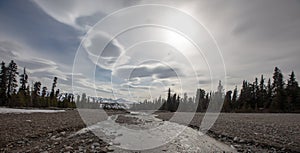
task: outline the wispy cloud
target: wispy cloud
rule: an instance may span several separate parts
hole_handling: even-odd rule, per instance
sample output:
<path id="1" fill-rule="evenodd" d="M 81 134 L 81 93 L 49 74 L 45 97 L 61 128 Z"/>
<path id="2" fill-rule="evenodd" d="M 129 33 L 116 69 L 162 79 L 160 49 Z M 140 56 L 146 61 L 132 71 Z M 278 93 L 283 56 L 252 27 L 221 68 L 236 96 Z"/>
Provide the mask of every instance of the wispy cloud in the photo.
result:
<path id="1" fill-rule="evenodd" d="M 194 26 L 187 23 L 185 16 L 175 16 L 170 13 L 156 14 L 149 9 L 145 9 L 139 13 L 134 14 L 135 18 L 116 18 L 119 24 L 125 23 L 129 25 L 139 18 L 151 23 L 154 21 L 171 26 L 180 31 L 179 27 L 186 27 L 180 32 L 191 33 L 191 39 L 197 39 L 200 43 L 201 53 L 188 40 L 171 29 L 151 26 L 128 30 L 117 36 L 113 35 L 109 32 L 96 29 L 92 32 L 88 32 L 97 22 L 113 12 L 131 6 L 147 4 L 160 4 L 173 7 L 184 12 L 204 25 L 214 37 L 223 55 L 227 74 L 226 78 L 229 89 L 233 89 L 235 85 L 240 85 L 243 79 L 252 80 L 256 76 L 263 74 L 270 78 L 274 66 L 279 66 L 285 74 L 293 70 L 300 76 L 299 46 L 300 34 L 300 3 L 296 0 L 292 0 L 287 3 L 279 0 L 253 1 L 242 0 L 238 1 L 175 1 L 171 0 L 161 1 L 156 0 L 138 1 L 134 0 L 126 1 L 96 0 L 83 1 L 77 0 L 72 1 L 66 0 L 57 1 L 37 0 L 30 1 L 2 1 L 0 5 L 0 59 L 8 62 L 12 59 L 16 61 L 19 66 L 26 67 L 32 81 L 42 80 L 46 86 L 50 86 L 54 76 L 59 76 L 59 87 L 66 91 L 72 91 L 72 82 L 75 92 L 85 91 L 91 94 L 97 94 L 110 97 L 114 94 L 119 96 L 148 97 L 152 94 L 161 95 L 170 87 L 174 88 L 178 93 L 182 89 L 193 95 L 197 87 L 213 90 L 210 84 L 224 76 L 222 58 L 214 52 L 213 43 L 209 43 L 209 35 L 196 35 L 200 30 L 201 25 Z M 104 28 L 112 30 L 115 25 L 108 25 Z M 152 20 L 148 12 L 158 17 Z M 181 21 L 182 25 L 178 23 L 174 21 Z M 78 48 L 82 40 L 82 46 Z"/>

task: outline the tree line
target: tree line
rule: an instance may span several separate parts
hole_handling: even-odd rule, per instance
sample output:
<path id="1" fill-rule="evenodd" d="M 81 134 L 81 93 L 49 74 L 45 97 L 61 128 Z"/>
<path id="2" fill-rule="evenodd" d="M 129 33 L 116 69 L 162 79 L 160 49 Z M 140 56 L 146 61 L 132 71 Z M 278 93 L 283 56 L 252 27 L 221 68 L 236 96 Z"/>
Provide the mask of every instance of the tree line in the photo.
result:
<path id="1" fill-rule="evenodd" d="M 235 89 L 231 98 L 232 91 L 227 91 L 225 97 L 223 109 L 224 112 L 300 112 L 300 89 L 297 81 L 296 80 L 295 73 L 292 71 L 287 81 L 284 81 L 283 75 L 281 71 L 278 67 L 275 67 L 273 74 L 272 80 L 269 78 L 266 84 L 265 79 L 262 74 L 259 81 L 257 77 L 252 83 L 245 80 L 243 82 L 239 97 L 237 98 L 237 90 Z"/>
<path id="2" fill-rule="evenodd" d="M 285 82 L 281 70 L 277 67 L 275 67 L 273 77 L 268 79 L 266 84 L 266 79 L 262 74 L 260 79 L 256 78 L 251 82 L 244 80 L 240 91 L 239 93 L 236 86 L 233 91 L 231 90 L 225 92 L 220 80 L 217 92 L 207 92 L 202 89 L 197 89 L 195 96 L 189 97 L 186 92 L 182 97 L 175 93 L 172 94 L 170 87 L 166 99 L 160 97 L 153 100 L 146 100 L 143 102 L 133 104 L 131 109 L 136 110 L 158 110 L 175 112 L 173 111 L 202 112 L 208 111 L 237 112 L 300 112 L 300 88 L 293 70 Z M 42 86 L 41 82 L 39 81 L 34 82 L 31 87 L 28 83 L 28 75 L 24 66 L 23 73 L 19 74 L 17 65 L 12 59 L 7 66 L 2 60 L 0 71 L 0 106 L 13 107 L 33 107 L 44 108 L 49 107 L 72 108 L 78 107 L 83 108 L 99 108 L 99 102 L 95 99 L 88 97 L 84 92 L 81 97 L 77 94 L 76 101 L 73 93 L 60 93 L 60 89 L 56 89 L 58 77 L 54 77 L 50 91 L 46 86 Z"/>
<path id="3" fill-rule="evenodd" d="M 49 107 L 72 108 L 76 108 L 74 97 L 74 95 L 69 93 L 60 93 L 60 89 L 56 89 L 58 77 L 54 77 L 51 89 L 49 92 L 47 87 L 42 85 L 40 81 L 33 82 L 32 88 L 28 83 L 28 75 L 25 66 L 21 75 L 18 71 L 18 67 L 16 63 L 12 60 L 11 60 L 7 67 L 3 60 L 1 64 L 0 75 L 0 106 L 13 107 L 33 107 L 42 108 Z M 19 78 L 19 85 L 18 82 L 18 76 Z"/>
<path id="4" fill-rule="evenodd" d="M 239 93 L 236 86 L 233 91 L 231 90 L 225 92 L 222 85 L 220 80 L 217 92 L 207 92 L 202 89 L 197 89 L 196 96 L 188 97 L 185 92 L 183 98 L 175 94 L 177 93 L 172 94 L 170 88 L 168 91 L 167 100 L 160 97 L 151 101 L 146 100 L 137 104 L 133 104 L 132 109 L 135 110 L 145 110 L 149 109 L 156 110 L 161 110 L 175 112 L 173 111 L 202 112 L 208 111 L 215 112 L 221 111 L 224 112 L 300 112 L 300 88 L 296 80 L 295 73 L 292 71 L 287 81 L 284 81 L 283 75 L 281 71 L 278 67 L 275 67 L 272 79 L 272 81 L 270 77 L 265 84 L 266 79 L 262 74 L 259 81 L 257 77 L 253 82 L 251 82 L 244 80 L 240 91 Z"/>

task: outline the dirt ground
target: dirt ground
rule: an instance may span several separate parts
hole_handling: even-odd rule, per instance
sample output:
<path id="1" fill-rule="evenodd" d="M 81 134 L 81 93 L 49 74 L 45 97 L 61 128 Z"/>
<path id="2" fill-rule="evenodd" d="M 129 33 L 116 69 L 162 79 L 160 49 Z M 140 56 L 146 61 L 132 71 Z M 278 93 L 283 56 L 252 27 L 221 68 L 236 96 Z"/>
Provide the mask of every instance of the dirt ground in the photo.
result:
<path id="1" fill-rule="evenodd" d="M 208 136 L 209 135 L 236 148 L 240 152 L 300 152 L 300 114 L 261 114 L 229 113 L 221 113 L 216 122 L 208 132 Z M 172 117 L 173 113 L 164 112 L 160 112 L 155 114 L 159 115 L 156 117 L 166 120 L 172 118 L 171 121 L 183 124 L 186 124 L 194 128 L 199 128 L 204 115 L 204 113 L 196 113 L 194 117 L 188 124 L 186 120 L 189 113 L 178 113 L 176 118 Z"/>
<path id="2" fill-rule="evenodd" d="M 70 136 L 87 125 L 107 119 L 108 115 L 123 113 L 125 112 L 107 112 L 109 113 L 98 112 L 98 117 L 88 117 L 96 113 L 85 114 L 81 112 L 81 117 L 77 110 L 67 110 L 66 112 L 54 113 L 9 114 L 0 114 L 0 152 L 84 152 L 108 152 L 112 151 L 109 147 L 109 145 L 90 132 L 74 136 Z M 221 114 L 213 126 L 207 134 L 235 148 L 240 152 L 300 152 L 300 114 L 249 114 L 230 113 L 226 114 Z M 177 117 L 174 121 L 172 117 L 174 113 L 160 112 L 157 117 L 166 120 L 172 119 L 170 121 L 188 125 L 194 128 L 198 128 L 204 115 L 203 113 L 197 113 L 190 122 L 186 123 L 186 116 L 191 114 L 185 113 L 178 113 Z M 122 122 L 128 118 L 118 118 Z M 84 123 L 82 120 L 82 116 L 86 119 Z"/>
<path id="3" fill-rule="evenodd" d="M 43 153 L 52 152 L 68 152 L 66 151 L 75 152 L 109 152 L 108 144 L 101 140 L 91 132 L 88 132 L 81 135 L 77 135 L 74 137 L 69 137 L 73 133 L 87 126 L 86 125 L 81 118 L 77 110 L 68 110 L 64 112 L 54 113 L 46 113 L 16 114 L 12 113 L 4 114 L 0 114 L 0 152 L 45 152 Z M 115 112 L 109 111 L 106 113 L 101 112 L 100 116 L 98 116 L 96 121 L 87 121 L 91 124 L 98 121 L 106 120 L 108 115 L 123 113 L 125 112 Z M 94 113 L 90 113 L 91 116 Z"/>

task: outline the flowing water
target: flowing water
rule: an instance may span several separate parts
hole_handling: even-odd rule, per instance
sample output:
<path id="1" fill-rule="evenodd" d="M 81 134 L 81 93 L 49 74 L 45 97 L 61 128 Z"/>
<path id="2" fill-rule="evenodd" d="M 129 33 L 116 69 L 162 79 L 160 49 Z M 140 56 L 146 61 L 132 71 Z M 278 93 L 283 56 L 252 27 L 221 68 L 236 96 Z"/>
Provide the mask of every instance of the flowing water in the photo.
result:
<path id="1" fill-rule="evenodd" d="M 90 130 L 102 139 L 109 143 L 111 149 L 118 153 L 137 152 L 168 152 L 172 153 L 177 152 L 195 153 L 202 152 L 236 152 L 234 149 L 200 132 L 189 127 L 172 122 L 167 121 L 163 121 L 157 118 L 152 114 L 143 113 L 139 112 L 128 114 L 122 116 L 128 119 L 132 118 L 133 122 L 116 122 L 116 119 L 120 116 L 116 115 L 110 116 L 107 120 L 94 124 L 77 132 L 76 134 L 84 133 Z"/>

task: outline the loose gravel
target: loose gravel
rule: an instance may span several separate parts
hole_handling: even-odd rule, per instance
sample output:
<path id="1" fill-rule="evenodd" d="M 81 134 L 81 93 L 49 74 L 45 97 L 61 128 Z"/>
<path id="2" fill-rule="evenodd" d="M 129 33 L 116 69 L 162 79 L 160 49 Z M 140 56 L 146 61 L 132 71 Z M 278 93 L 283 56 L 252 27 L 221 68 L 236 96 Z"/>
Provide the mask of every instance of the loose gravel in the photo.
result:
<path id="1" fill-rule="evenodd" d="M 300 152 L 300 114 L 262 114 L 230 113 L 221 113 L 216 122 L 208 132 L 208 136 L 209 135 L 235 148 L 240 152 Z M 199 127 L 204 116 L 204 113 L 196 113 L 193 119 L 187 124 L 186 120 L 191 113 L 177 113 L 175 118 L 173 117 L 174 113 L 164 112 L 156 112 L 158 118 L 165 120 L 170 120 L 178 123 L 187 125 L 194 128 L 199 128 Z"/>

